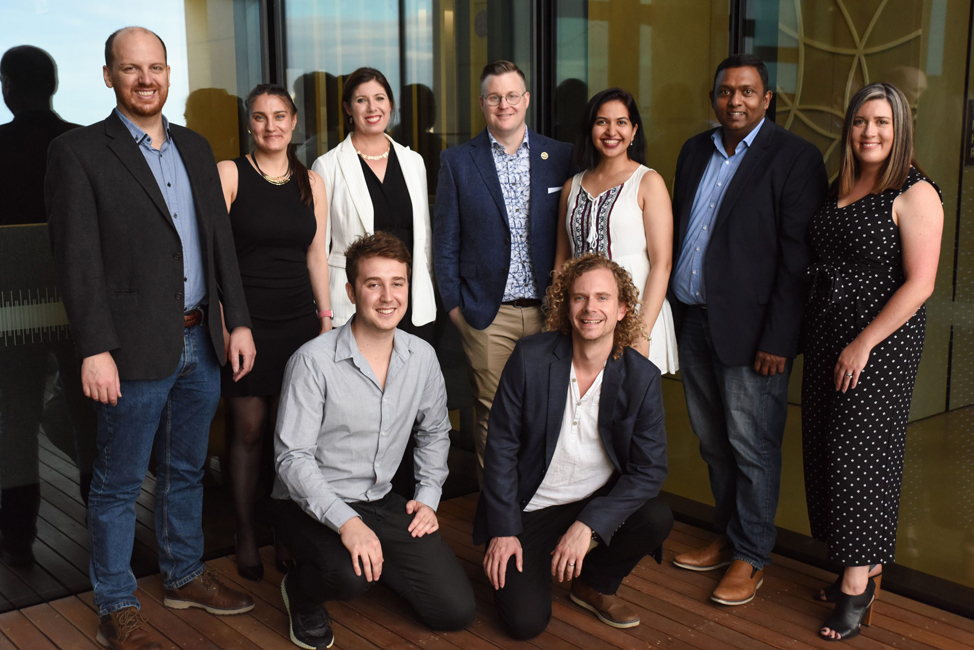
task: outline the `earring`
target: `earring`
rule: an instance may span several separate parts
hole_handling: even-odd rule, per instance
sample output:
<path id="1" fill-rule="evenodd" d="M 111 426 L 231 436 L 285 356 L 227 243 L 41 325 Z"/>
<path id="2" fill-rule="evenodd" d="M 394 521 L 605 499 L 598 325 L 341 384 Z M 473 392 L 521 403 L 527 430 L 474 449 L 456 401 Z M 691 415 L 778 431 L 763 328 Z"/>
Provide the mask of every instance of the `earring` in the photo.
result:
<path id="1" fill-rule="evenodd" d="M 251 129 L 248 129 L 247 133 L 252 135 L 252 133 Z"/>
<path id="2" fill-rule="evenodd" d="M 634 140 L 631 141 L 629 146 L 632 147 L 634 144 Z"/>

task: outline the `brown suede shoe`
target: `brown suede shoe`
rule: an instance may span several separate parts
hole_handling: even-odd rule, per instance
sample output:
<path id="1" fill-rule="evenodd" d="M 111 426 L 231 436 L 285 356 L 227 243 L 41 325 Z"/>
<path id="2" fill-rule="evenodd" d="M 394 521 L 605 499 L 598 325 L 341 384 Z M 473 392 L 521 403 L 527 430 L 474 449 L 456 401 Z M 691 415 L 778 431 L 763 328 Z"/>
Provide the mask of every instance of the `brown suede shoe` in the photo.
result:
<path id="1" fill-rule="evenodd" d="M 724 534 L 710 544 L 704 547 L 678 554 L 673 561 L 674 565 L 681 568 L 696 571 L 708 571 L 723 567 L 731 564 L 733 548 L 729 540 Z"/>
<path id="2" fill-rule="evenodd" d="M 763 570 L 755 568 L 747 562 L 742 560 L 734 560 L 712 594 L 711 599 L 716 602 L 726 605 L 740 605 L 751 601 L 755 596 L 757 590 L 763 583 Z"/>
<path id="3" fill-rule="evenodd" d="M 602 594 L 584 583 L 578 578 L 574 578 L 571 583 L 570 594 L 571 600 L 582 607 L 594 613 L 603 623 L 616 628 L 630 628 L 640 625 L 639 615 L 619 596 Z"/>
<path id="4" fill-rule="evenodd" d="M 230 588 L 220 582 L 217 578 L 215 573 L 205 568 L 203 573 L 191 582 L 176 590 L 165 590 L 164 606 L 174 609 L 186 609 L 192 607 L 201 608 L 212 614 L 219 615 L 230 615 L 244 613 L 254 609 L 254 601 L 250 595 Z"/>
<path id="5" fill-rule="evenodd" d="M 127 607 L 100 618 L 96 639 L 99 644 L 113 650 L 161 650 L 162 646 L 158 643 L 146 627 L 147 620 L 136 607 Z"/>

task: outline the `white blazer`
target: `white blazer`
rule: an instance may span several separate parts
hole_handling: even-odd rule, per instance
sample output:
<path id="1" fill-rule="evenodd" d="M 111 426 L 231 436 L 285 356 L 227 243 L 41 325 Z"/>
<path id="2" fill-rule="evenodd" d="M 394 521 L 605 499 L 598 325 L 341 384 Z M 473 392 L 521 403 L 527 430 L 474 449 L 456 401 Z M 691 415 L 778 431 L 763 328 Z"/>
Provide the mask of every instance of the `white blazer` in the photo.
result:
<path id="1" fill-rule="evenodd" d="M 344 252 L 359 236 L 374 234 L 374 210 L 359 158 L 351 141 L 352 133 L 342 143 L 316 160 L 311 168 L 323 178 L 329 203 L 326 239 L 328 243 L 328 257 L 331 304 L 334 314 L 333 325 L 338 326 L 345 324 L 355 312 L 355 306 L 348 299 L 345 288 L 347 281 Z M 397 143 L 387 136 L 399 160 L 411 201 L 413 218 L 413 238 L 411 286 L 412 324 L 419 327 L 435 320 L 435 300 L 432 280 L 431 229 L 427 180 L 425 163 L 421 155 Z"/>

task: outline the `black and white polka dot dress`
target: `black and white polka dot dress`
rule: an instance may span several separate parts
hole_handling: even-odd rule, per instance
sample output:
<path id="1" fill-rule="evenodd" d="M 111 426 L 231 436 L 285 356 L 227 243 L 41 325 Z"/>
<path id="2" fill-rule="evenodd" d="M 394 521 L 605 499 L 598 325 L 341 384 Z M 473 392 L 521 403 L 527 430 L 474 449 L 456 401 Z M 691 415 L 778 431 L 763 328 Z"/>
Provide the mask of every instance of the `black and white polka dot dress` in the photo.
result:
<path id="1" fill-rule="evenodd" d="M 906 323 L 873 349 L 856 388 L 843 393 L 835 391 L 833 373 L 840 353 L 875 318 L 904 280 L 900 231 L 892 219 L 892 201 L 918 181 L 930 181 L 912 167 L 903 188 L 865 197 L 841 209 L 831 197 L 814 217 L 807 232 L 812 262 L 808 272 L 813 284 L 803 323 L 804 355 L 802 398 L 802 421 L 805 485 L 812 535 L 828 543 L 830 559 L 841 566 L 893 563 L 907 423 L 915 379 L 923 346 L 926 312 L 922 306 Z"/>

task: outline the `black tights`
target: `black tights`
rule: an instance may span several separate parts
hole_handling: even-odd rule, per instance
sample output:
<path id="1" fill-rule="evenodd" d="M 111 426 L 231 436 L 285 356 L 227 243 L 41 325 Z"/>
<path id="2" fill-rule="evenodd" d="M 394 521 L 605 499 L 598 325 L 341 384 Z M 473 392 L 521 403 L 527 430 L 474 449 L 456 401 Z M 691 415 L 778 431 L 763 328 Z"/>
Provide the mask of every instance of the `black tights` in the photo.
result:
<path id="1" fill-rule="evenodd" d="M 272 483 L 274 474 L 272 455 L 263 454 L 265 429 L 273 432 L 279 403 L 279 396 L 265 397 L 246 396 L 227 399 L 231 420 L 229 446 L 229 470 L 236 522 L 236 551 L 238 565 L 251 567 L 261 563 L 257 545 L 256 518 L 256 503 L 261 491 L 261 458 L 270 467 L 269 477 Z"/>

